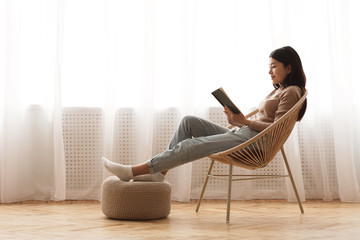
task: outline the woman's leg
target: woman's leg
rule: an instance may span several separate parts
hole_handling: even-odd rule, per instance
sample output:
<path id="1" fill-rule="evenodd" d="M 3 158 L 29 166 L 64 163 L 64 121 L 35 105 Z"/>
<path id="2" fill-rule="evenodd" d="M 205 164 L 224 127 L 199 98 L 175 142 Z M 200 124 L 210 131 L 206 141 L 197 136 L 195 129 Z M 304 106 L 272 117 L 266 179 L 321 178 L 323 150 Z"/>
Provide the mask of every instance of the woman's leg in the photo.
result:
<path id="1" fill-rule="evenodd" d="M 167 150 L 171 149 L 176 145 L 184 140 L 193 138 L 220 134 L 223 133 L 229 132 L 229 129 L 225 127 L 221 126 L 217 124 L 201 118 L 194 116 L 185 116 L 181 121 L 170 142 Z"/>
<path id="2" fill-rule="evenodd" d="M 207 156 L 214 153 L 223 151 L 229 149 L 238 145 L 246 141 L 256 135 L 258 132 L 250 129 L 249 127 L 245 127 L 236 132 L 229 132 L 221 134 L 194 138 L 185 140 L 177 144 L 172 148 L 157 155 L 148 161 L 149 170 L 151 174 L 162 172 L 167 170 L 184 164 Z"/>
<path id="3" fill-rule="evenodd" d="M 202 119 L 194 117 L 186 117 L 182 121 L 172 139 L 167 150 L 144 163 L 130 167 L 128 166 L 115 163 L 103 158 L 104 165 L 108 170 L 119 177 L 122 181 L 128 181 L 135 176 L 149 173 L 156 174 L 156 179 L 158 180 L 164 176 L 160 173 L 175 167 L 198 159 L 209 155 L 213 153 L 223 151 L 242 143 L 259 133 L 246 127 L 241 129 L 235 133 L 231 132 L 226 128 Z"/>
<path id="4" fill-rule="evenodd" d="M 193 116 L 187 116 L 182 119 L 170 142 L 167 150 L 171 149 L 179 143 L 187 139 L 192 139 L 193 137 L 197 137 L 213 135 L 225 133 L 230 131 L 228 129 L 219 125 L 203 119 Z M 159 181 L 163 180 L 165 173 L 166 175 L 167 170 L 162 171 L 163 174 L 159 173 L 150 175 L 145 175 L 151 172 L 147 163 L 139 164 L 131 167 L 131 172 L 129 166 L 123 165 L 116 163 L 110 161 L 105 158 L 101 158 L 106 169 L 124 181 L 127 181 L 133 178 L 136 180 L 145 181 L 143 180 Z"/>

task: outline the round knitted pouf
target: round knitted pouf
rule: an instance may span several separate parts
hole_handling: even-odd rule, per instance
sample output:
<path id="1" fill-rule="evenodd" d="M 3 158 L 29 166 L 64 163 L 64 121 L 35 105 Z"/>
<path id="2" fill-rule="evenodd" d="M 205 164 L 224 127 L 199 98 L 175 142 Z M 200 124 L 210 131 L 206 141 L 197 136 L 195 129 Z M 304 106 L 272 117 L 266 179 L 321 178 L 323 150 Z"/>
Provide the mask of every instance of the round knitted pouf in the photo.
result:
<path id="1" fill-rule="evenodd" d="M 134 220 L 148 220 L 164 218 L 169 215 L 171 207 L 171 185 L 167 182 L 132 182 L 134 181 L 126 182 L 122 181 L 114 176 L 109 176 L 104 182 L 102 188 L 102 199 L 101 204 L 104 215 L 111 219 Z"/>

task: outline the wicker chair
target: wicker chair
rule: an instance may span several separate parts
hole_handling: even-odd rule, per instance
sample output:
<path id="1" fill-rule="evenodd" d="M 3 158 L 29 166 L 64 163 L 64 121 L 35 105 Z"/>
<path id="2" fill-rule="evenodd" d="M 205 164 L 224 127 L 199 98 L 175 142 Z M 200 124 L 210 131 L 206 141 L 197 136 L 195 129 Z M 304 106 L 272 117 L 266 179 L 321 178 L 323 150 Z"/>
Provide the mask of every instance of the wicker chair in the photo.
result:
<path id="1" fill-rule="evenodd" d="M 231 191 L 232 181 L 252 180 L 285 177 L 289 177 L 291 181 L 298 203 L 302 215 L 304 212 L 291 172 L 285 153 L 283 146 L 287 139 L 291 133 L 293 128 L 297 121 L 298 115 L 300 110 L 303 105 L 307 95 L 307 90 L 299 101 L 285 114 L 279 119 L 257 135 L 244 143 L 231 149 L 208 156 L 212 161 L 209 168 L 200 197 L 197 204 L 196 212 L 198 212 L 209 178 L 216 178 L 226 180 L 228 181 L 227 212 L 226 217 L 226 222 L 229 223 L 230 213 Z M 233 175 L 233 166 L 254 170 L 258 168 L 262 168 L 266 166 L 272 161 L 280 149 L 281 151 L 288 174 L 286 175 Z M 229 175 L 211 175 L 215 160 L 229 165 Z M 258 113 L 257 109 L 246 116 L 246 118 L 252 118 Z M 239 178 L 233 179 L 233 177 L 241 177 Z"/>

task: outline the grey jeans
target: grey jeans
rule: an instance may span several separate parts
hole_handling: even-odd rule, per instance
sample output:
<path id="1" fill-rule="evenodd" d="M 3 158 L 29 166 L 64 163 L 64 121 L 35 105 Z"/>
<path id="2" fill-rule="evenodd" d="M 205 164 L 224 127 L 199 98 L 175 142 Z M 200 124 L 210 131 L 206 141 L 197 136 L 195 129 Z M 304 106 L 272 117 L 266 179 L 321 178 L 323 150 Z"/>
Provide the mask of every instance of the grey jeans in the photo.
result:
<path id="1" fill-rule="evenodd" d="M 183 118 L 170 142 L 168 149 L 147 161 L 151 175 L 152 174 L 165 171 L 184 164 L 207 156 L 211 154 L 229 149 L 238 145 L 246 141 L 259 133 L 259 132 L 245 126 L 237 130 L 230 130 L 227 128 L 203 119 L 193 116 L 187 116 Z"/>

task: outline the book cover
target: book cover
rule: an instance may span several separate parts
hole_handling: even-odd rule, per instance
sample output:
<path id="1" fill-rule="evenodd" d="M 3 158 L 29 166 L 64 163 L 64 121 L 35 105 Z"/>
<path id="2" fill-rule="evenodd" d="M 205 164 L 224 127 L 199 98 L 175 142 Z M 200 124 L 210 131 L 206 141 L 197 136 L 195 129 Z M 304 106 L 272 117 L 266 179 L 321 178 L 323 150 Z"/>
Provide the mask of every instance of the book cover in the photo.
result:
<path id="1" fill-rule="evenodd" d="M 224 90 L 221 87 L 212 92 L 212 95 L 219 101 L 222 106 L 227 106 L 236 114 L 240 113 L 240 111 L 228 96 Z"/>

